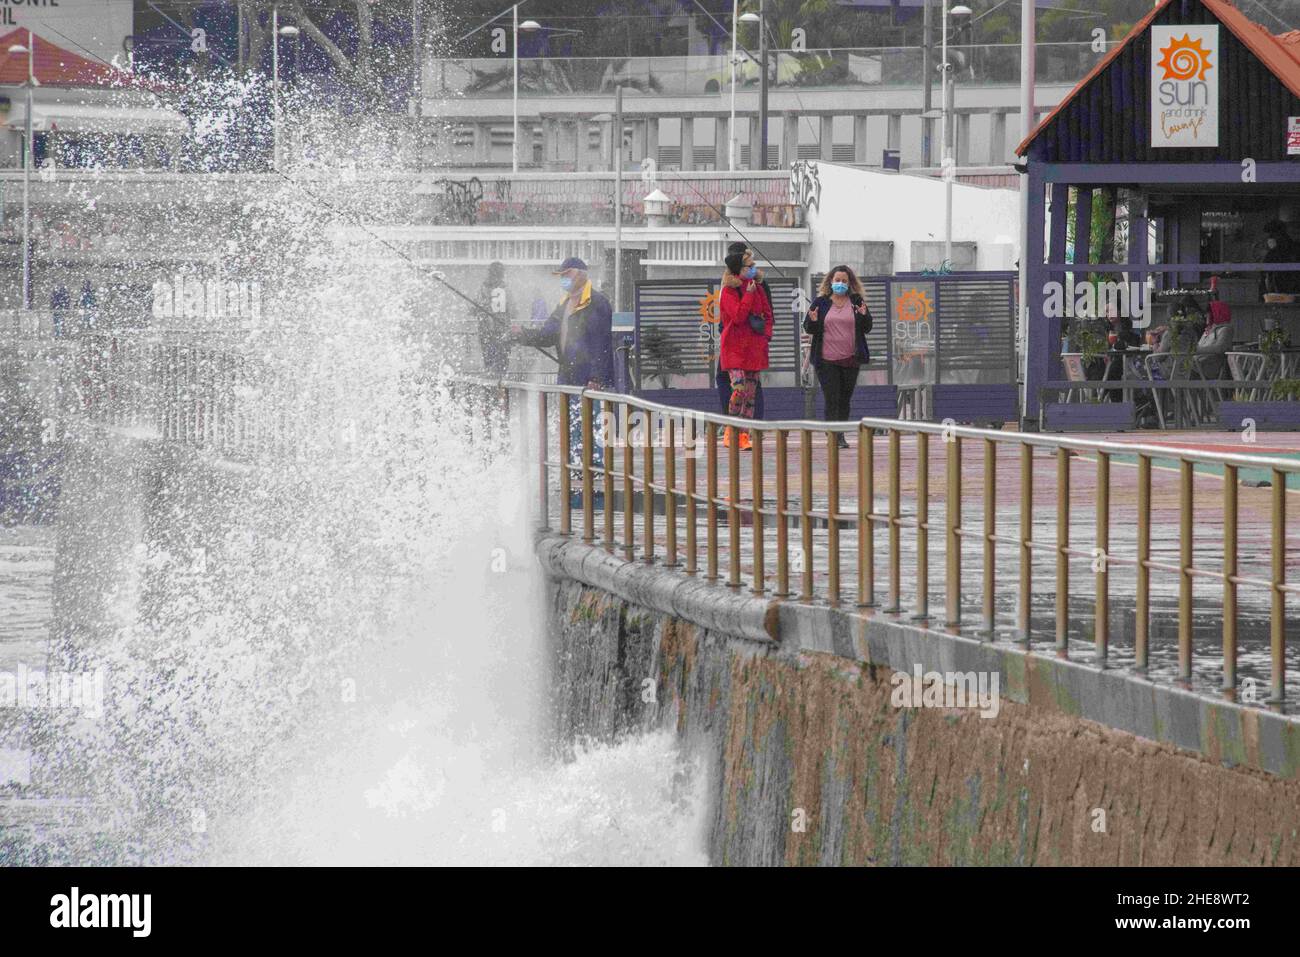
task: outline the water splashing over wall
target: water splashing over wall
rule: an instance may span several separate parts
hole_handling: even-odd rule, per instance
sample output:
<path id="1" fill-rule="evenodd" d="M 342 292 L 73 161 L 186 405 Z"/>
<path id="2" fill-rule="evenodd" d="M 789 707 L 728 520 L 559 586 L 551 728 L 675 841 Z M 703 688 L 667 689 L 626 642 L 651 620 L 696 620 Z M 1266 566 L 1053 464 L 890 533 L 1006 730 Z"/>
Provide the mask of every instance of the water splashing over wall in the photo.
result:
<path id="1" fill-rule="evenodd" d="M 399 222 L 409 195 L 389 180 L 331 172 L 338 164 L 318 162 L 263 186 L 226 221 L 188 224 L 175 213 L 157 225 L 159 237 L 199 229 L 237 279 L 261 283 L 262 316 L 223 332 L 216 348 L 237 356 L 249 375 L 230 387 L 241 406 L 256 408 L 257 439 L 222 451 L 150 441 L 150 433 L 84 432 L 78 466 L 107 478 L 127 441 L 126 468 L 148 507 L 109 515 L 105 504 L 68 492 L 58 521 L 69 524 L 88 511 L 136 545 L 124 552 L 62 555 L 95 571 L 102 614 L 78 618 L 77 593 L 64 594 L 56 664 L 106 674 L 105 714 L 97 720 L 58 713 L 40 720 L 41 780 L 49 793 L 84 797 L 104 809 L 97 838 L 50 851 L 85 862 L 700 863 L 701 774 L 686 773 L 670 738 L 654 737 L 580 747 L 571 760 L 557 761 L 544 714 L 545 640 L 539 626 L 542 594 L 531 550 L 530 486 L 520 461 L 497 438 L 502 412 L 445 386 L 464 353 L 447 331 L 466 307 L 362 224 Z M 227 86 L 210 97 L 223 114 L 239 108 L 239 89 Z M 61 531 L 61 549 L 75 548 L 76 536 Z M 220 141 L 221 116 L 204 126 Z M 142 263 L 140 284 L 158 281 Z"/>

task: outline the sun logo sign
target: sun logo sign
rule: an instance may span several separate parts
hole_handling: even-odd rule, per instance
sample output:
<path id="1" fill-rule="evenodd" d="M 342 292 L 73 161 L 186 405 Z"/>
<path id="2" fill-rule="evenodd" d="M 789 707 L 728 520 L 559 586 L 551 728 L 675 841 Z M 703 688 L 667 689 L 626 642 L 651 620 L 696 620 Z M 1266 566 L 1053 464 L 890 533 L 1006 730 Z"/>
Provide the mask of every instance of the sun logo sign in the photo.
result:
<path id="1" fill-rule="evenodd" d="M 907 322 L 916 322 L 928 320 L 932 315 L 934 307 L 933 302 L 924 290 L 912 288 L 902 292 L 895 300 L 898 321 Z"/>
<path id="2" fill-rule="evenodd" d="M 1216 147 L 1218 143 L 1219 109 L 1219 26 L 1152 26 L 1151 34 L 1151 146 L 1156 147 Z"/>
<path id="3" fill-rule="evenodd" d="M 916 355 L 925 355 L 933 350 L 934 334 L 932 319 L 934 308 L 934 302 L 924 289 L 913 287 L 903 291 L 894 298 L 894 313 L 892 327 L 894 358 L 901 360 Z"/>
<path id="4" fill-rule="evenodd" d="M 719 312 L 720 290 L 715 290 L 698 299 L 698 313 L 700 318 L 698 338 L 701 346 L 701 354 L 705 361 L 712 362 L 717 353 L 717 347 L 720 335 L 719 322 Z"/>
<path id="5" fill-rule="evenodd" d="M 1164 71 L 1163 80 L 1184 81 L 1194 79 L 1204 81 L 1207 73 L 1212 67 L 1210 60 L 1210 52 L 1204 49 L 1200 39 L 1192 40 L 1186 33 L 1180 40 L 1174 40 L 1166 47 L 1160 50 L 1162 57 L 1157 66 Z"/>

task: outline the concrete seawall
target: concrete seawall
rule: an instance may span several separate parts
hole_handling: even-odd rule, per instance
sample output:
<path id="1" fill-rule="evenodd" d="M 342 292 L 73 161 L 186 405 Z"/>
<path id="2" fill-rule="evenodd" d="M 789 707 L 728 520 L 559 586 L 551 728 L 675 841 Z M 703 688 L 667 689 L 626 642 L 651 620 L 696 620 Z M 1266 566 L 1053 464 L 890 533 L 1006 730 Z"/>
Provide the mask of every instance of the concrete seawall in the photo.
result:
<path id="1" fill-rule="evenodd" d="M 708 839 L 711 859 L 718 864 L 927 864 L 1300 865 L 1300 724 L 1294 718 L 1206 698 L 1007 645 L 981 642 L 897 623 L 893 618 L 760 599 L 661 568 L 626 563 L 600 550 L 564 539 L 543 538 L 537 552 L 550 581 L 548 616 L 554 656 L 553 698 L 558 734 L 608 739 L 624 732 L 669 726 L 709 769 L 714 806 Z M 975 708 L 897 707 L 898 675 L 919 667 L 923 671 L 996 673 L 1001 694 L 997 716 L 983 718 Z"/>

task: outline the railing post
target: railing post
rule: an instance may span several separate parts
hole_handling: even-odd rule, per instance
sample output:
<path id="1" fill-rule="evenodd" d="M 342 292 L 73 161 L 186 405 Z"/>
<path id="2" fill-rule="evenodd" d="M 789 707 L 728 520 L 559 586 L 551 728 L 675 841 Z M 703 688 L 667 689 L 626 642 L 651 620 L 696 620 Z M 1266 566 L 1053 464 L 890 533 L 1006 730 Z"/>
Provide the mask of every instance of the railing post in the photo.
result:
<path id="1" fill-rule="evenodd" d="M 571 438 L 571 404 L 569 395 L 563 393 L 559 395 L 560 420 L 559 435 L 560 461 L 561 523 L 560 534 L 567 536 L 572 534 L 571 514 L 572 478 L 570 470 Z"/>
<path id="2" fill-rule="evenodd" d="M 1193 462 L 1181 458 L 1179 462 L 1180 480 L 1179 501 L 1180 535 L 1179 566 L 1178 681 L 1190 687 L 1192 676 L 1192 596 L 1193 578 L 1192 574 L 1193 558 Z"/>
<path id="3" fill-rule="evenodd" d="M 677 505 L 675 497 L 676 481 L 676 416 L 667 415 L 667 442 L 664 461 L 665 499 L 664 508 L 666 531 L 666 544 L 667 558 L 666 567 L 678 567 L 677 529 L 676 525 Z"/>
<path id="4" fill-rule="evenodd" d="M 1021 445 L 1021 465 L 1019 535 L 1019 591 L 1017 609 L 1017 630 L 1019 640 L 1028 646 L 1031 642 L 1033 507 L 1033 446 L 1026 442 Z"/>
<path id="5" fill-rule="evenodd" d="M 776 495 L 775 510 L 777 545 L 777 597 L 786 598 L 790 597 L 788 541 L 789 536 L 788 521 L 788 432 L 784 429 L 778 429 L 776 440 L 776 459 L 774 465 L 776 472 Z"/>
<path id="6" fill-rule="evenodd" d="M 538 400 L 538 453 L 539 485 L 539 528 L 550 531 L 549 502 L 549 472 L 548 459 L 549 447 L 548 394 L 540 390 L 537 394 Z"/>
<path id="7" fill-rule="evenodd" d="M 916 603 L 913 618 L 917 620 L 927 619 L 929 615 L 928 606 L 929 512 L 929 433 L 919 431 L 916 435 L 917 457 L 917 470 L 916 474 L 917 488 L 916 498 L 917 534 L 916 583 Z"/>
<path id="8" fill-rule="evenodd" d="M 707 439 L 706 458 L 706 578 L 711 581 L 718 579 L 717 533 L 717 424 L 711 421 L 706 426 Z"/>
<path id="9" fill-rule="evenodd" d="M 1223 550 L 1223 668 L 1222 691 L 1227 700 L 1236 700 L 1237 674 L 1237 588 L 1236 577 L 1238 573 L 1238 466 L 1226 464 L 1224 469 L 1223 522 L 1224 545 Z"/>
<path id="10" fill-rule="evenodd" d="M 582 469 L 581 478 L 582 484 L 583 542 L 589 544 L 594 541 L 594 515 L 593 498 L 594 488 L 592 468 L 593 455 L 592 400 L 584 393 L 581 398 L 580 403 L 582 446 Z"/>
<path id="11" fill-rule="evenodd" d="M 603 429 L 605 440 L 602 461 L 603 513 L 603 542 L 605 550 L 612 554 L 614 550 L 614 512 L 613 451 L 617 446 L 617 441 L 609 441 L 611 434 L 619 421 L 619 410 L 622 406 L 612 407 L 610 402 L 606 399 L 603 421 Z"/>
<path id="12" fill-rule="evenodd" d="M 1150 579 L 1152 465 L 1150 456 L 1139 454 L 1138 459 L 1137 549 L 1136 568 L 1135 670 L 1139 673 L 1146 673 L 1149 661 Z"/>
<path id="13" fill-rule="evenodd" d="M 728 587 L 740 588 L 740 519 L 739 500 L 740 488 L 739 465 L 739 438 L 742 433 L 738 428 L 731 431 L 732 440 L 728 448 L 728 491 L 727 508 L 729 537 L 728 542 Z"/>
<path id="14" fill-rule="evenodd" d="M 751 464 L 752 496 L 753 560 L 753 592 L 758 595 L 763 595 L 765 591 L 765 572 L 764 561 L 765 557 L 764 518 L 762 512 L 764 501 L 764 464 L 763 459 L 765 430 L 756 428 L 753 432 L 753 443 Z"/>
<path id="15" fill-rule="evenodd" d="M 623 536 L 625 561 L 634 562 L 635 554 L 635 512 L 634 499 L 635 495 L 634 476 L 635 455 L 631 438 L 631 407 L 625 405 L 622 436 L 623 456 L 623 476 L 624 504 L 623 515 L 624 521 Z"/>
<path id="16" fill-rule="evenodd" d="M 961 485 L 962 437 L 951 435 L 945 455 L 946 476 L 947 480 L 945 517 L 947 526 L 945 607 L 946 627 L 955 628 L 960 627 L 961 611 L 961 561 L 962 489 Z"/>
<path id="17" fill-rule="evenodd" d="M 836 519 L 839 509 L 839 462 L 838 433 L 826 431 L 827 451 L 827 470 L 828 492 L 827 518 L 828 534 L 828 599 L 832 607 L 838 607 L 841 599 L 840 574 L 840 549 L 838 524 Z"/>
<path id="18" fill-rule="evenodd" d="M 1104 668 L 1107 664 L 1109 645 L 1109 522 L 1110 500 L 1110 455 L 1105 452 L 1099 452 L 1097 458 L 1096 547 L 1099 553 L 1093 557 L 1096 564 L 1094 629 L 1096 665 Z"/>
<path id="19" fill-rule="evenodd" d="M 643 432 L 643 475 L 642 480 L 644 561 L 648 564 L 653 563 L 655 549 L 654 526 L 654 454 L 656 429 L 647 420 L 647 427 Z"/>
<path id="20" fill-rule="evenodd" d="M 1286 608 L 1285 577 L 1286 547 L 1286 473 L 1275 469 L 1272 473 L 1272 535 L 1270 648 L 1271 652 L 1271 683 L 1270 706 L 1281 711 L 1285 705 L 1285 684 L 1286 668 L 1285 653 L 1286 635 L 1285 612 Z"/>
<path id="21" fill-rule="evenodd" d="M 802 429 L 800 435 L 801 526 L 802 574 L 801 600 L 807 602 L 813 599 L 813 534 L 811 510 L 812 506 L 812 433 L 807 429 Z"/>
<path id="22" fill-rule="evenodd" d="M 873 430 L 860 424 L 858 436 L 858 567 L 858 607 L 875 606 L 874 547 L 874 463 Z"/>
<path id="23" fill-rule="evenodd" d="M 1057 532 L 1056 555 L 1056 652 L 1059 657 L 1068 657 L 1069 602 L 1070 494 L 1070 450 L 1062 447 L 1057 449 Z"/>
<path id="24" fill-rule="evenodd" d="M 902 610 L 901 601 L 901 581 L 900 532 L 901 512 L 900 471 L 900 434 L 898 428 L 889 428 L 889 515 L 888 519 L 889 537 L 889 605 L 885 612 L 893 614 L 900 614 Z"/>
<path id="25" fill-rule="evenodd" d="M 696 421 L 689 418 L 690 444 L 685 456 L 686 484 L 685 496 L 686 514 L 686 573 L 693 576 L 697 573 L 697 504 L 696 500 L 697 488 L 697 456 L 701 440 Z"/>
<path id="26" fill-rule="evenodd" d="M 995 588 L 996 580 L 996 501 L 997 479 L 996 473 L 997 455 L 996 441 L 987 438 L 984 443 L 984 530 L 982 607 L 983 617 L 983 630 L 991 638 L 995 637 L 996 630 Z"/>

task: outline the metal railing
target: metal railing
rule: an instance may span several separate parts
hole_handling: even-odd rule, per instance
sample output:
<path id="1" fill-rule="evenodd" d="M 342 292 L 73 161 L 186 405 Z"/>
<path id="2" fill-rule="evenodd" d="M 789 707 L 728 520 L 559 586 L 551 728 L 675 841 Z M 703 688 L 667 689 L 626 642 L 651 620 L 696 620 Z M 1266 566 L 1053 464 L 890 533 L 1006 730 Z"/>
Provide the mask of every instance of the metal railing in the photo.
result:
<path id="1" fill-rule="evenodd" d="M 672 96 L 717 94 L 731 90 L 731 69 L 728 53 L 684 56 L 635 57 L 524 57 L 519 60 L 519 93 L 551 96 L 608 94 L 621 85 L 647 93 Z M 921 47 L 865 47 L 769 51 L 769 78 L 773 88 L 802 90 L 918 86 L 923 82 Z M 511 56 L 477 58 L 437 59 L 428 61 L 424 73 L 425 88 L 430 94 L 475 97 L 509 96 L 512 86 Z M 958 81 L 964 86 L 1015 85 L 1020 79 L 1020 48 L 1018 44 L 950 45 L 951 56 L 958 65 Z M 1092 41 L 1037 43 L 1036 79 L 1039 84 L 1074 84 L 1102 59 L 1116 41 L 1107 42 L 1105 50 L 1096 50 Z M 762 75 L 755 59 L 743 57 L 736 70 L 737 88 L 757 90 Z"/>
<path id="2" fill-rule="evenodd" d="M 1032 650 L 1038 643 L 1032 613 L 1035 596 L 1051 604 L 1051 648 L 1057 656 L 1071 658 L 1072 588 L 1078 581 L 1072 562 L 1088 561 L 1092 587 L 1072 594 L 1092 607 L 1093 664 L 1147 675 L 1152 664 L 1153 572 L 1176 603 L 1176 684 L 1192 687 L 1196 599 L 1204 614 L 1211 599 L 1193 593 L 1198 581 L 1216 585 L 1211 618 L 1222 615 L 1218 668 L 1221 695 L 1237 700 L 1239 626 L 1250 603 L 1267 623 L 1269 706 L 1282 711 L 1287 699 L 1286 601 L 1300 586 L 1287 583 L 1287 479 L 1300 473 L 1299 460 L 880 419 L 844 423 L 753 421 L 679 409 L 625 395 L 556 386 L 459 380 L 460 387 L 498 392 L 506 405 L 529 418 L 541 526 L 623 555 L 775 598 L 864 608 L 962 630 L 972 609 L 978 611 L 977 635 L 989 641 L 1002 630 Z M 1117 568 L 1133 569 L 1132 656 L 1127 666 L 1113 653 L 1111 627 Z M 1208 510 L 1195 510 L 1196 469 L 1222 469 L 1222 499 Z M 1093 458 L 1091 500 L 1081 523 L 1070 493 L 1083 456 Z M 977 547 L 978 600 L 961 593 L 967 547 Z M 931 611 L 930 560 L 942 554 L 942 612 Z M 1251 507 L 1242 509 L 1241 472 L 1267 473 L 1271 490 L 1248 489 Z M 721 441 L 730 429 L 750 429 L 752 453 Z M 1034 564 L 1036 555 L 1048 555 L 1055 574 L 1049 596 Z M 1216 514 L 1222 517 L 1222 543 L 1194 531 Z M 857 466 L 842 472 L 837 436 L 857 437 L 847 455 Z M 1137 465 L 1134 477 L 1116 489 L 1111 470 L 1118 463 Z M 942 481 L 931 484 L 933 436 L 942 455 Z M 1035 505 L 1036 496 L 1055 499 L 1055 512 Z M 1156 513 L 1157 492 L 1177 501 Z M 1010 575 L 998 547 L 1015 554 Z"/>

